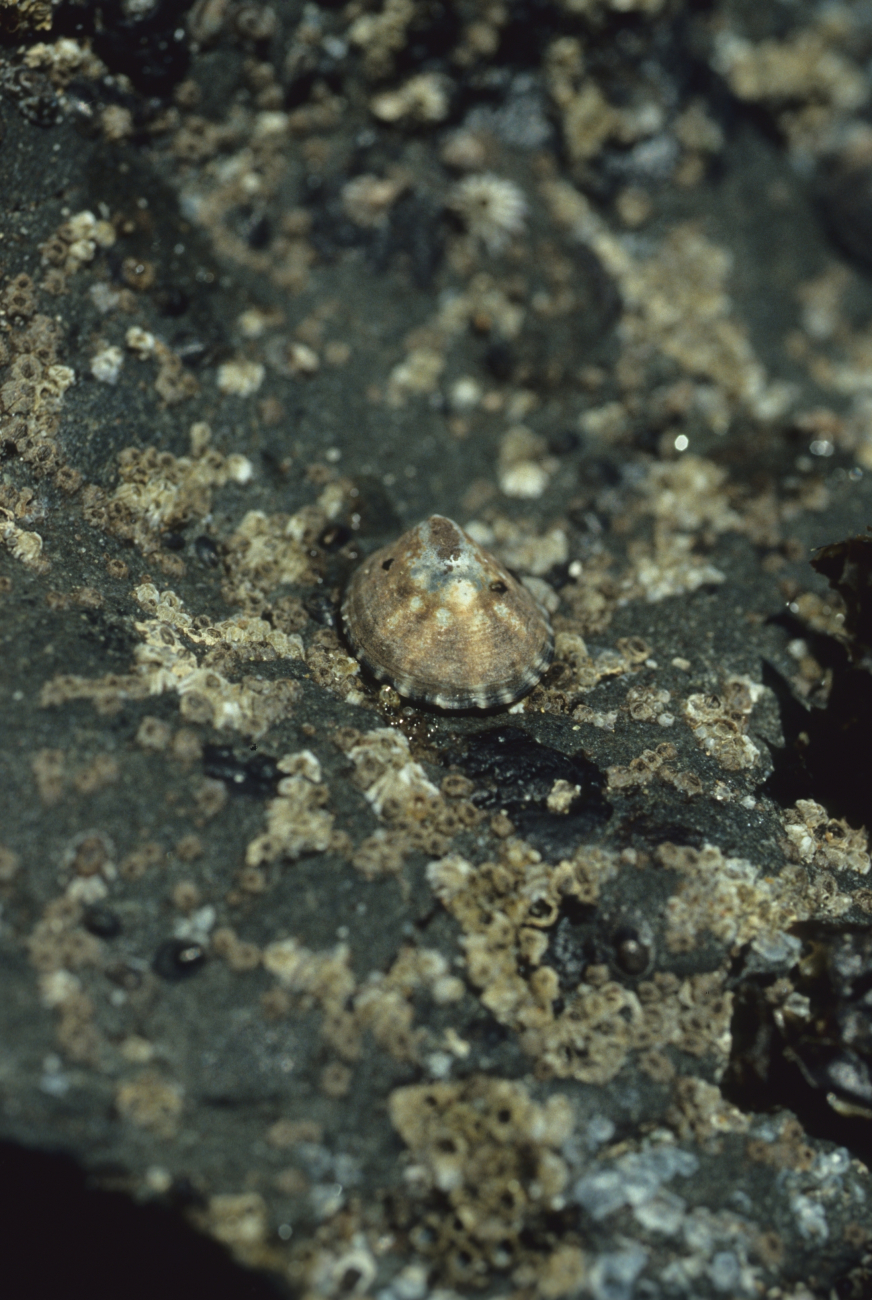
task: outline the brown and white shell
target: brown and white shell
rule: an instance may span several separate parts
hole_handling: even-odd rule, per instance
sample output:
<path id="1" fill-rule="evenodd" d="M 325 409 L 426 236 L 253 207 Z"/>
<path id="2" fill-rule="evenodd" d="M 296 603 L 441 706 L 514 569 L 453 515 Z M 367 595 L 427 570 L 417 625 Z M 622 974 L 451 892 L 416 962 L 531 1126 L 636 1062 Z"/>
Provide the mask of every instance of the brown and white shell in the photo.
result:
<path id="1" fill-rule="evenodd" d="M 390 683 L 402 696 L 448 709 L 487 708 L 517 700 L 534 686 L 552 660 L 553 638 L 547 615 L 526 588 L 452 520 L 436 514 L 403 534 L 394 545 L 377 550 L 353 574 L 342 607 L 343 627 L 356 656 L 378 680 Z"/>

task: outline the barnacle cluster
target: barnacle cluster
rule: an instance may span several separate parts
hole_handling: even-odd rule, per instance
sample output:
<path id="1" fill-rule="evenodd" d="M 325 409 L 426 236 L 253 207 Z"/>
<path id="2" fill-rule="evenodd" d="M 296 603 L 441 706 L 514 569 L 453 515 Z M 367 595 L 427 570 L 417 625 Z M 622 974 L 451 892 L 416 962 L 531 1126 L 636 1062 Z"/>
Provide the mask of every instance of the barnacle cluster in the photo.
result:
<path id="1" fill-rule="evenodd" d="M 120 453 L 118 461 L 119 484 L 111 493 L 90 485 L 85 492 L 85 510 L 88 521 L 123 539 L 135 542 L 144 554 L 159 553 L 161 534 L 184 525 L 193 517 L 209 514 L 214 489 L 230 482 L 246 484 L 252 476 L 252 466 L 247 458 L 238 454 L 224 455 L 210 448 L 211 431 L 208 425 L 198 421 L 190 429 L 191 454 L 179 457 L 150 446 L 142 450 L 130 448 Z"/>
<path id="2" fill-rule="evenodd" d="M 725 683 L 722 693 L 709 695 L 691 694 L 684 703 L 684 715 L 699 745 L 710 754 L 729 772 L 752 767 L 760 761 L 760 751 L 746 733 L 751 713 L 763 690 L 762 685 L 734 676 Z"/>
<path id="3" fill-rule="evenodd" d="M 53 475 L 59 486 L 66 486 L 69 474 L 58 446 L 59 415 L 64 394 L 75 381 L 73 369 L 58 362 L 62 332 L 56 320 L 37 311 L 36 292 L 30 275 L 23 273 L 8 278 L 0 291 L 0 308 L 3 328 L 0 334 L 0 366 L 3 372 L 0 387 L 0 408 L 4 423 L 4 442 L 12 447 L 37 477 Z"/>
<path id="4" fill-rule="evenodd" d="M 408 740 L 402 733 L 392 728 L 378 728 L 362 734 L 352 729 L 342 729 L 334 738 L 353 765 L 352 782 L 363 794 L 376 816 L 386 824 L 362 841 L 353 852 L 352 863 L 368 878 L 399 871 L 405 856 L 416 848 L 429 854 L 445 852 L 453 836 L 464 828 L 474 827 L 482 818 L 481 811 L 467 798 L 474 786 L 463 777 L 446 777 L 439 788 L 434 785 L 419 762 L 413 759 Z"/>
<path id="5" fill-rule="evenodd" d="M 182 717 L 190 721 L 237 729 L 249 735 L 260 736 L 279 718 L 287 715 L 298 688 L 290 679 L 269 683 L 251 675 L 236 684 L 225 675 L 247 659 L 301 658 L 303 648 L 299 639 L 290 637 L 262 620 L 238 616 L 215 624 L 194 618 L 185 611 L 177 596 L 171 591 L 160 593 L 151 584 L 144 584 L 135 591 L 137 602 L 150 617 L 136 625 L 143 641 L 137 648 L 132 672 L 92 678 L 61 674 L 46 683 L 41 694 L 42 706 L 56 706 L 73 699 L 91 699 L 102 713 L 116 713 L 125 701 L 147 698 L 167 691 L 178 692 Z"/>
<path id="6" fill-rule="evenodd" d="M 409 1149 L 414 1162 L 407 1174 L 417 1195 L 435 1191 L 444 1194 L 453 1213 L 425 1212 L 413 1231 L 424 1255 L 430 1257 L 447 1281 L 466 1284 L 484 1280 L 490 1267 L 504 1268 L 523 1263 L 522 1231 L 562 1203 L 569 1172 L 558 1151 L 573 1130 L 573 1111 L 567 1098 L 555 1093 L 544 1105 L 536 1104 L 523 1084 L 482 1076 L 459 1083 L 437 1083 L 396 1089 L 389 1098 L 390 1119 Z M 554 1284 L 562 1271 L 567 1291 L 584 1280 L 584 1257 L 576 1246 L 553 1271 L 556 1275 L 539 1294 L 563 1294 Z"/>
<path id="7" fill-rule="evenodd" d="M 550 934 L 565 904 L 574 899 L 588 908 L 597 904 L 602 887 L 621 870 L 631 869 L 613 853 L 582 846 L 572 859 L 550 866 L 525 842 L 510 838 L 503 843 L 498 860 L 475 867 L 456 854 L 429 864 L 428 878 L 436 894 L 462 926 L 465 966 L 485 1006 L 502 1022 L 518 1031 L 520 1044 L 536 1061 L 539 1072 L 603 1084 L 616 1076 L 633 1050 L 645 1051 L 657 1044 L 674 1043 L 685 1051 L 705 1053 L 719 1038 L 693 1039 L 700 1006 L 704 1006 L 710 1028 L 719 1023 L 721 1037 L 728 1029 L 730 1006 L 721 975 L 699 979 L 680 992 L 679 981 L 658 975 L 634 992 L 611 977 L 607 967 L 592 963 L 567 998 L 556 971 L 549 963 Z"/>
<path id="8" fill-rule="evenodd" d="M 330 845 L 333 817 L 322 808 L 329 798 L 329 790 L 322 782 L 320 763 L 308 750 L 297 754 L 286 754 L 277 764 L 278 770 L 285 774 L 279 783 L 276 797 L 267 808 L 267 830 L 250 843 L 246 851 L 246 865 L 252 867 L 281 858 L 294 859 L 306 852 L 322 852 Z"/>

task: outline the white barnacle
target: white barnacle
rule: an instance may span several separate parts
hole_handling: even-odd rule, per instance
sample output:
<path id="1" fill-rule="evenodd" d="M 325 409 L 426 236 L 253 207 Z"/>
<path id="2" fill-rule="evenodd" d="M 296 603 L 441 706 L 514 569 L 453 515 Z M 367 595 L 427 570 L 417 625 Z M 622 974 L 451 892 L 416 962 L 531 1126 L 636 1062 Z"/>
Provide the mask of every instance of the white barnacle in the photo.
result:
<path id="1" fill-rule="evenodd" d="M 500 252 L 512 236 L 523 232 L 528 207 L 523 191 L 513 182 L 490 173 L 476 173 L 465 178 L 452 187 L 447 205 L 460 216 L 471 236 L 482 243 L 491 255 Z"/>

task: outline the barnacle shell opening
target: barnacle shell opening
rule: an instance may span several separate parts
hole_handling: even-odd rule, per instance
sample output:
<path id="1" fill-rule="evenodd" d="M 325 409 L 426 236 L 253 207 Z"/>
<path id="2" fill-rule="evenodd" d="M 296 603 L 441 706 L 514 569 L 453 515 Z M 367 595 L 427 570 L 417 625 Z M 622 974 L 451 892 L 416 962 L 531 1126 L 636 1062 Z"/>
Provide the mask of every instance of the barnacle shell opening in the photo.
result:
<path id="1" fill-rule="evenodd" d="M 548 617 L 527 589 L 452 520 L 436 514 L 403 534 L 394 545 L 379 549 L 357 569 L 350 582 L 342 608 L 343 627 L 356 656 L 378 680 L 390 683 L 403 696 L 447 709 L 488 708 L 517 701 L 535 685 L 552 660 L 553 637 Z"/>

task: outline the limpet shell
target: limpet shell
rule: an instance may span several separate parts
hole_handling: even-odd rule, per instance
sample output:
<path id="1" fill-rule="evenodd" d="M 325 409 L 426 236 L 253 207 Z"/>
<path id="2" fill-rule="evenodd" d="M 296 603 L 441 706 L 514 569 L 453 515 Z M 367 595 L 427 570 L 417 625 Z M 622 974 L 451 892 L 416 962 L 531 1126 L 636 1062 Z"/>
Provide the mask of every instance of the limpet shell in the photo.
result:
<path id="1" fill-rule="evenodd" d="M 528 590 L 454 521 L 436 514 L 406 532 L 394 544 L 376 551 L 353 573 L 342 608 L 343 627 L 356 656 L 378 680 L 390 683 L 402 696 L 448 709 L 487 708 L 517 700 L 534 686 L 552 660 L 553 636 L 547 615 Z"/>

